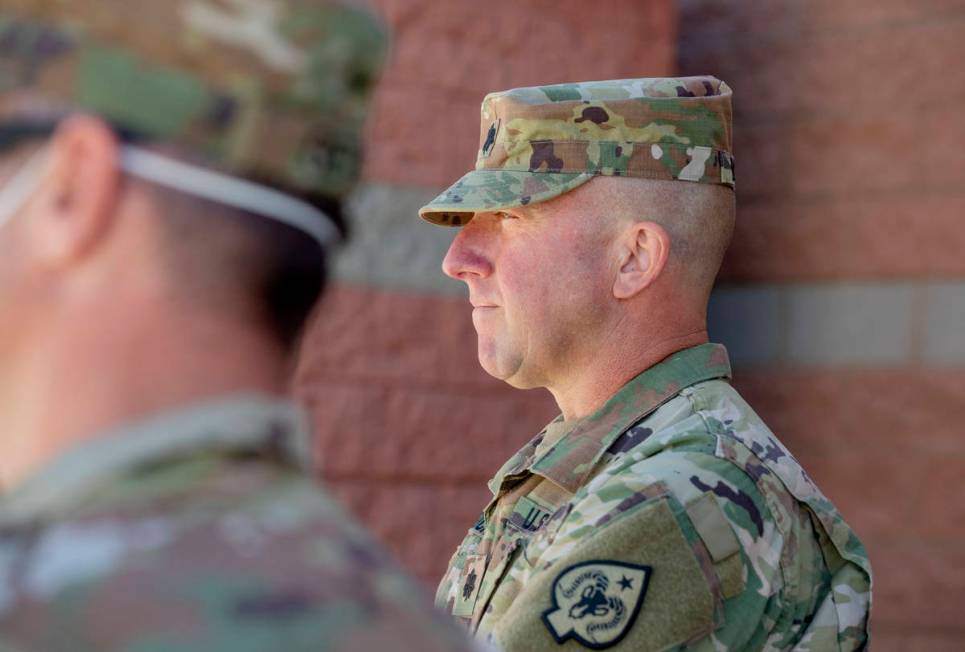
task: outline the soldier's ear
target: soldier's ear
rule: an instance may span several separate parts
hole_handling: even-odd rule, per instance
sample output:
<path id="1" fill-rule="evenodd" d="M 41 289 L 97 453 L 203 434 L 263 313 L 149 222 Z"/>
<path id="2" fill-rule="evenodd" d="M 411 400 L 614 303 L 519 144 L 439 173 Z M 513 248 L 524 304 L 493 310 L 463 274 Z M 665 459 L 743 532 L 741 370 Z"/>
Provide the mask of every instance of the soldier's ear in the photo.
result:
<path id="1" fill-rule="evenodd" d="M 85 256 L 101 242 L 111 226 L 119 183 L 118 157 L 119 151 L 116 136 L 104 122 L 95 117 L 79 115 L 68 118 L 58 126 L 47 148 L 44 175 L 38 185 L 37 199 L 26 221 L 34 249 L 44 265 L 51 267 L 65 266 Z"/>
<path id="2" fill-rule="evenodd" d="M 657 279 L 665 267 L 670 249 L 670 240 L 665 228 L 654 222 L 636 222 L 628 227 L 618 240 L 619 266 L 613 285 L 613 296 L 618 299 L 629 299 L 643 291 Z"/>

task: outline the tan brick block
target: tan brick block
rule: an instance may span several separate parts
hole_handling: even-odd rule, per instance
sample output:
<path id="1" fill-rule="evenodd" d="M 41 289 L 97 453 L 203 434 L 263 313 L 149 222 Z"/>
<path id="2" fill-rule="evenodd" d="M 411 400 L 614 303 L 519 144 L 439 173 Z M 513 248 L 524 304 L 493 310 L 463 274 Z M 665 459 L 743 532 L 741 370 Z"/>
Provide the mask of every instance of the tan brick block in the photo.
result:
<path id="1" fill-rule="evenodd" d="M 925 322 L 921 352 L 922 362 L 929 366 L 945 367 L 952 366 L 962 366 L 965 361 L 965 339 L 962 327 L 965 322 L 965 279 L 958 281 L 940 281 L 927 284 L 922 290 L 924 307 L 921 317 Z"/>
<path id="2" fill-rule="evenodd" d="M 913 357 L 916 342 L 915 317 L 917 287 L 907 283 L 836 283 L 799 285 L 788 288 L 785 294 L 784 309 L 786 313 L 786 360 L 797 367 L 824 366 L 892 367 L 909 363 Z"/>

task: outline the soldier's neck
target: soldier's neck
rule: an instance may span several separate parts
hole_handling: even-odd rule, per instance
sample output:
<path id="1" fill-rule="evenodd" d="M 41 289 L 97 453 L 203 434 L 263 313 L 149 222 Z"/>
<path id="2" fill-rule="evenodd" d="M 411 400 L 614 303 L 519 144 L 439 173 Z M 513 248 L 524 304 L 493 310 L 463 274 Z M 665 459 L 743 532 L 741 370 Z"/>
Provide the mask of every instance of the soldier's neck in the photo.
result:
<path id="1" fill-rule="evenodd" d="M 613 339 L 584 367 L 552 387 L 546 387 L 553 395 L 565 420 L 579 419 L 590 415 L 600 408 L 627 383 L 638 375 L 674 353 L 708 342 L 707 330 L 701 326 L 685 332 L 665 335 L 634 343 Z"/>
<path id="2" fill-rule="evenodd" d="M 287 365 L 285 353 L 263 333 L 246 329 L 235 322 L 180 312 L 175 315 L 140 305 L 136 310 L 125 310 L 112 315 L 90 314 L 39 334 L 34 346 L 25 348 L 20 359 L 8 359 L 0 373 L 0 484 L 5 492 L 70 448 L 128 422 L 223 395 L 252 392 L 282 395 L 286 388 Z"/>

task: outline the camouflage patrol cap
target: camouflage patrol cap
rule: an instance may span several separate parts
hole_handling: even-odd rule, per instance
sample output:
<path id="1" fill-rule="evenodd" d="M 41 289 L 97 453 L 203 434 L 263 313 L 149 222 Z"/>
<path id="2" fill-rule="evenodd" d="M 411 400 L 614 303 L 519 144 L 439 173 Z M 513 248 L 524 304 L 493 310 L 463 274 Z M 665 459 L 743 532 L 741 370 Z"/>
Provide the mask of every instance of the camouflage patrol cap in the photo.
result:
<path id="1" fill-rule="evenodd" d="M 483 99 L 480 143 L 475 168 L 419 211 L 421 217 L 435 224 L 459 226 L 468 222 L 476 212 L 500 210 L 547 201 L 579 186 L 598 175 L 689 181 L 734 186 L 734 163 L 731 144 L 731 91 L 725 82 L 710 76 L 616 80 L 521 88 L 489 94 Z"/>
<path id="2" fill-rule="evenodd" d="M 224 171 L 298 193 L 339 199 L 353 187 L 361 165 L 360 133 L 370 91 L 382 64 L 386 38 L 381 23 L 357 4 L 323 0 L 0 0 L 0 122 L 15 119 L 18 90 L 38 96 L 66 109 L 87 111 L 138 137 L 183 147 Z"/>

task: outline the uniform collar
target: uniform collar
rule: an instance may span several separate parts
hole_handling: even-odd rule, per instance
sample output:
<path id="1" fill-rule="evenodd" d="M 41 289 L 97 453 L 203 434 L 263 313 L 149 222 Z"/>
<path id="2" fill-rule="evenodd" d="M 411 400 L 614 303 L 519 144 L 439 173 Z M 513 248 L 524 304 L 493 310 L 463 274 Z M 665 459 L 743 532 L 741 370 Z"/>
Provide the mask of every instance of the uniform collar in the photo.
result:
<path id="1" fill-rule="evenodd" d="M 161 414 L 104 433 L 66 452 L 0 499 L 0 525 L 50 517 L 68 509 L 104 479 L 142 465 L 199 451 L 273 450 L 298 467 L 309 468 L 311 453 L 308 423 L 303 413 L 293 403 L 260 395 L 239 395 L 220 399 Z"/>
<path id="2" fill-rule="evenodd" d="M 506 486 L 532 473 L 545 477 L 572 494 L 583 485 L 596 464 L 614 441 L 631 426 L 687 387 L 708 380 L 731 377 L 731 370 L 726 349 L 723 345 L 709 343 L 679 351 L 641 373 L 623 387 L 593 414 L 576 421 L 571 430 L 553 446 L 538 457 L 534 454 L 545 432 L 541 432 L 506 463 L 488 484 L 495 496 Z M 552 423 L 563 421 L 560 415 Z"/>

